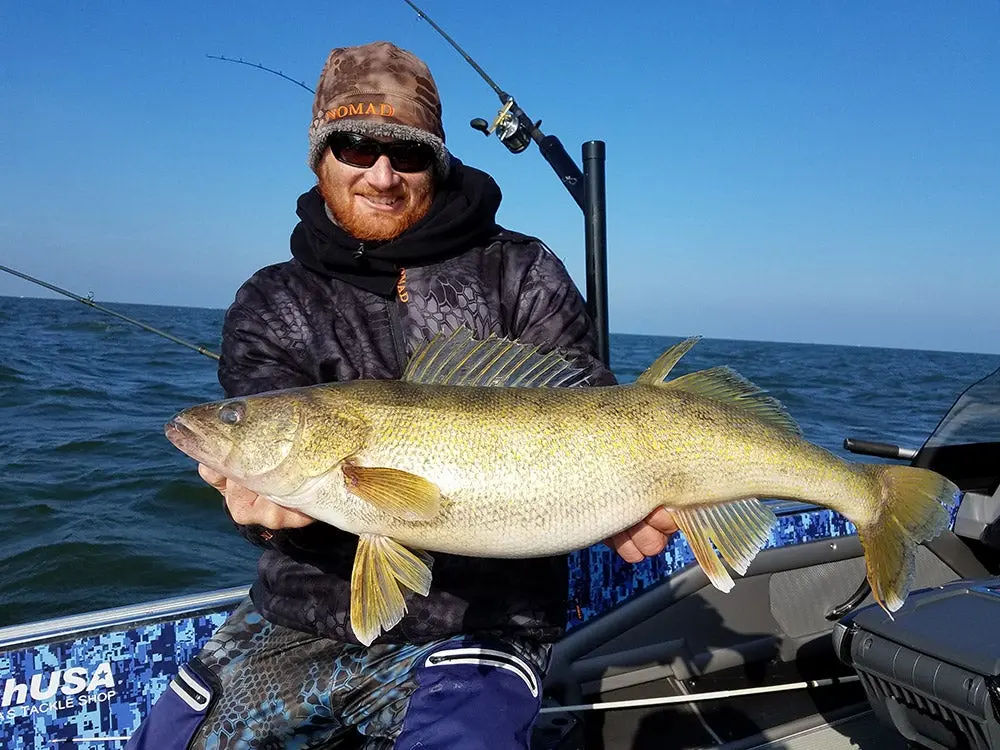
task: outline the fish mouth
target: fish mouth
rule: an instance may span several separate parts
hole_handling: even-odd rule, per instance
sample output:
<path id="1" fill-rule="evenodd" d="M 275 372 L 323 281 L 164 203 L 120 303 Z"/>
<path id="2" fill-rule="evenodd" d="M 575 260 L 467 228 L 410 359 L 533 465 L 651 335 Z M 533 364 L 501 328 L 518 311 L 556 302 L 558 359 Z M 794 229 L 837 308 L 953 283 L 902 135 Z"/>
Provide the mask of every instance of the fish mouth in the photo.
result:
<path id="1" fill-rule="evenodd" d="M 177 415 L 165 424 L 164 429 L 165 435 L 170 442 L 181 451 L 190 457 L 201 462 L 204 457 L 204 452 L 201 448 L 199 435 L 181 420 L 181 416 Z"/>
<path id="2" fill-rule="evenodd" d="M 179 416 L 175 416 L 164 425 L 165 435 L 173 442 L 178 439 L 182 440 L 188 436 L 193 437 L 193 432 L 181 421 Z"/>

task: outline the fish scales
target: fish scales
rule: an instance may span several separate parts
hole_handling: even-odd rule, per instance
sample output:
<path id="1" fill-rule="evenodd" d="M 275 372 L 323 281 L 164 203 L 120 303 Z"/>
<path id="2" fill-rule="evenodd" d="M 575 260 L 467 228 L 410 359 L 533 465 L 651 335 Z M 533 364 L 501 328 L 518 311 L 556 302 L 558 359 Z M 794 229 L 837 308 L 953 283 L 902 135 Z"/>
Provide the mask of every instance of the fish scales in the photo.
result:
<path id="1" fill-rule="evenodd" d="M 602 430 L 610 412 L 616 421 L 636 404 L 623 389 L 486 389 L 456 386 L 425 386 L 396 382 L 387 390 L 394 397 L 372 406 L 369 391 L 384 384 L 358 383 L 356 387 L 343 389 L 345 397 L 365 404 L 371 430 L 365 446 L 354 454 L 359 464 L 397 468 L 427 478 L 441 488 L 442 506 L 439 516 L 421 523 L 405 522 L 368 506 L 357 522 L 342 521 L 352 533 L 385 533 L 407 544 L 449 553 L 507 557 L 543 555 L 589 544 L 633 524 L 636 514 L 655 508 L 656 479 L 647 471 L 655 448 L 644 429 L 619 422 L 620 430 Z M 348 490 L 334 473 L 316 498 L 336 514 L 335 508 L 351 501 Z"/>
<path id="2" fill-rule="evenodd" d="M 627 528 L 660 505 L 672 508 L 760 496 L 831 502 L 856 499 L 870 482 L 839 458 L 779 429 L 749 419 L 738 409 L 691 394 L 643 385 L 592 389 L 487 389 L 453 386 L 422 386 L 396 382 L 388 389 L 368 383 L 342 389 L 366 408 L 371 425 L 370 446 L 356 452 L 360 464 L 388 466 L 424 476 L 439 486 L 444 500 L 440 516 L 415 525 L 376 511 L 348 530 L 354 533 L 383 533 L 413 546 L 457 554 L 510 557 L 541 555 L 586 546 Z M 323 491 L 323 502 L 335 506 L 349 501 L 349 493 L 335 474 Z M 396 398 L 372 406 L 389 392 Z"/>

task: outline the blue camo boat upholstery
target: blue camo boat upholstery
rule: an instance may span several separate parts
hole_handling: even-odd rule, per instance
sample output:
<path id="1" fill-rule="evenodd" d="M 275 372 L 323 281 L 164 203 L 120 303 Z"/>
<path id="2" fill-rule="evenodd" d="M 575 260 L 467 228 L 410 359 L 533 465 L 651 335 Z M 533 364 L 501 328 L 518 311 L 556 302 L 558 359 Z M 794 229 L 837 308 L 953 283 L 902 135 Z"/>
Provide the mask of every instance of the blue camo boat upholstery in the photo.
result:
<path id="1" fill-rule="evenodd" d="M 597 545 L 570 555 L 569 566 L 569 595 L 566 627 L 571 630 L 612 609 L 694 562 L 694 555 L 684 536 L 676 533 L 662 554 L 634 564 L 626 562 L 605 545 Z M 825 508 L 779 517 L 764 548 L 781 547 L 854 534 L 857 528 L 839 514 Z"/>

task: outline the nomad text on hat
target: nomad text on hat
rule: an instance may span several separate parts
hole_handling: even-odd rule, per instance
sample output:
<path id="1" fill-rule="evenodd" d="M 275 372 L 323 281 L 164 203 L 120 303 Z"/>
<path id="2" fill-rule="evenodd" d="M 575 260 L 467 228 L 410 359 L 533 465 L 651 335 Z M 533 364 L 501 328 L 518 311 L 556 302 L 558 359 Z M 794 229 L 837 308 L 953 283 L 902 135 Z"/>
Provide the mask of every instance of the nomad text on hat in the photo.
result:
<path id="1" fill-rule="evenodd" d="M 442 179 L 448 175 L 451 158 L 445 146 L 439 93 L 427 65 L 413 54 L 387 42 L 376 42 L 359 46 L 338 48 L 332 50 L 321 73 L 313 106 L 313 117 L 309 132 L 310 148 L 308 164 L 314 170 L 323 155 L 327 140 L 332 132 L 345 131 L 375 137 L 418 141 L 432 146 L 436 154 L 435 170 Z"/>

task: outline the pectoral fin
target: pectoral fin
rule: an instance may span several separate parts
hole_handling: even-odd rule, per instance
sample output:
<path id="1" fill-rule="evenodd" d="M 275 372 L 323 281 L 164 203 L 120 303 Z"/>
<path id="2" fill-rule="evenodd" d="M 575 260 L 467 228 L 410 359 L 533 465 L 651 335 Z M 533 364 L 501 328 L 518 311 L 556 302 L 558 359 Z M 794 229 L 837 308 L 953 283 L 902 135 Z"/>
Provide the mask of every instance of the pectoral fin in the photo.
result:
<path id="1" fill-rule="evenodd" d="M 366 467 L 345 463 L 342 468 L 348 490 L 386 513 L 402 520 L 413 521 L 429 520 L 435 517 L 440 510 L 441 492 L 435 484 L 419 476 L 400 470 L 381 467 Z"/>
<path id="2" fill-rule="evenodd" d="M 391 538 L 375 535 L 360 535 L 352 574 L 350 615 L 352 628 L 358 640 L 368 646 L 382 633 L 386 632 L 400 622 L 406 611 L 404 595 L 400 585 L 425 597 L 429 591 L 432 576 L 429 556 L 412 552 Z"/>
<path id="3" fill-rule="evenodd" d="M 726 562 L 741 575 L 745 574 L 752 560 L 768 540 L 771 528 L 777 519 L 772 511 L 753 497 L 743 500 L 715 505 L 690 508 L 670 509 L 671 514 L 684 534 L 698 562 L 712 583 L 726 593 L 733 588 L 734 582 L 715 550 L 712 543 Z"/>

